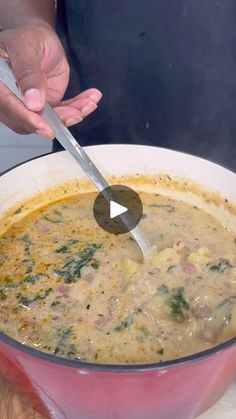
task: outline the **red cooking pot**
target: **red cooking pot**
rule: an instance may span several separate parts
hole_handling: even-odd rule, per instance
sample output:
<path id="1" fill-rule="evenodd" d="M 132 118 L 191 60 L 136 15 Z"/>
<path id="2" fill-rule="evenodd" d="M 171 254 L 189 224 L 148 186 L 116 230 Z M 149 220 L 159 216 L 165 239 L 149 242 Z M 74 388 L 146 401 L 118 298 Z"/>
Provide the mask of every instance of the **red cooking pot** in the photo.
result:
<path id="1" fill-rule="evenodd" d="M 53 355 L 45 354 L 21 344 L 1 333 L 0 338 L 0 365 L 3 393 L 10 401 L 9 394 L 12 390 L 24 401 L 44 418 L 69 419 L 186 419 L 195 418 L 210 406 L 222 395 L 236 375 L 236 337 L 211 349 L 184 358 L 161 363 L 141 365 L 103 365 L 63 359 Z M 117 175 L 141 173 L 150 175 L 158 172 L 167 173 L 172 177 L 184 178 L 197 183 L 211 191 L 217 192 L 233 203 L 236 199 L 236 176 L 231 172 L 210 162 L 182 153 L 147 146 L 111 145 L 105 146 L 88 147 L 86 151 L 104 173 Z M 0 181 L 0 215 L 17 203 L 49 188 L 66 182 L 84 178 L 80 168 L 66 152 L 63 152 L 42 157 L 19 166 L 1 176 Z M 235 217 L 219 208 L 219 215 L 232 229 L 236 228 Z"/>

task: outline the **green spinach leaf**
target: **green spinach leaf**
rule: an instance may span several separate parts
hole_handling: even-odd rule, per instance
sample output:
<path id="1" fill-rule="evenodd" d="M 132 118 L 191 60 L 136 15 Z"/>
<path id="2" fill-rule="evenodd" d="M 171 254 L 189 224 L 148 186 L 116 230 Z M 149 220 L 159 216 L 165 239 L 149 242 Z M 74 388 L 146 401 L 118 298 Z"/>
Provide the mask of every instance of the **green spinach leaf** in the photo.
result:
<path id="1" fill-rule="evenodd" d="M 188 317 L 187 313 L 190 307 L 188 302 L 186 301 L 185 296 L 185 292 L 183 287 L 179 287 L 181 288 L 174 289 L 171 296 L 168 300 L 169 307 L 171 316 L 174 317 L 175 321 L 182 322 Z"/>
<path id="2" fill-rule="evenodd" d="M 81 269 L 94 259 L 94 256 L 95 252 L 102 246 L 99 244 L 93 244 L 91 245 L 90 245 L 80 252 L 75 256 L 68 259 L 61 270 L 57 270 L 56 273 L 64 278 L 66 284 L 67 283 L 71 283 L 76 282 L 77 279 L 81 277 Z M 98 266 L 100 265 L 96 264 L 98 268 Z"/>

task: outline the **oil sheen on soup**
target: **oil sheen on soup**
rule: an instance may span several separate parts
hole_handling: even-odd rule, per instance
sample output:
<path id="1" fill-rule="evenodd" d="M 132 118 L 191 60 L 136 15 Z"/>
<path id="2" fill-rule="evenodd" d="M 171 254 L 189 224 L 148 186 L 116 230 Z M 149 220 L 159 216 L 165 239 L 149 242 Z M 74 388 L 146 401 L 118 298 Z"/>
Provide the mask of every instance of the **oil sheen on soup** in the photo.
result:
<path id="1" fill-rule="evenodd" d="M 66 358 L 99 363 L 124 364 L 151 363 L 182 357 L 211 347 L 236 335 L 236 239 L 234 234 L 226 229 L 211 216 L 197 207 L 159 195 L 140 193 L 144 208 L 141 226 L 158 250 L 149 261 L 143 264 L 139 260 L 140 255 L 136 245 L 128 234 L 115 236 L 105 232 L 95 222 L 92 211 L 95 194 L 85 193 L 59 201 L 28 215 L 9 229 L 0 239 L 0 327 L 3 332 L 20 342 L 38 350 Z"/>

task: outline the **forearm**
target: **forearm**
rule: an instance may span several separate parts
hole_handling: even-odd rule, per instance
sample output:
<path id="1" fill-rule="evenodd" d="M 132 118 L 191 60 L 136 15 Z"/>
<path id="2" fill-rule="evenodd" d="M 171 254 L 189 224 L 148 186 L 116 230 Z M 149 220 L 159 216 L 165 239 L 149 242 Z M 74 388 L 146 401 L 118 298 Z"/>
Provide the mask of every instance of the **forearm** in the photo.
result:
<path id="1" fill-rule="evenodd" d="M 37 21 L 41 21 L 54 27 L 55 17 L 55 0 L 0 0 L 0 26 L 2 30 L 13 28 L 22 25 Z"/>

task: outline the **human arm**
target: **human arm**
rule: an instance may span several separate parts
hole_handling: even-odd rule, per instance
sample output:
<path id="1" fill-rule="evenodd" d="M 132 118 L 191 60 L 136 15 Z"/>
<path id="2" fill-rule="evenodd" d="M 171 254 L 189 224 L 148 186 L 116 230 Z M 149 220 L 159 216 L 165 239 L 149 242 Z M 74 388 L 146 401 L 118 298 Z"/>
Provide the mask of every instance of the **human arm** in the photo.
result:
<path id="1" fill-rule="evenodd" d="M 101 93 L 96 89 L 90 89 L 67 101 L 62 101 L 69 79 L 69 68 L 65 53 L 58 37 L 54 29 L 55 13 L 54 0 L 41 0 L 37 3 L 33 0 L 18 0 L 16 9 L 15 0 L 0 0 L 0 24 L 3 30 L 0 34 L 0 56 L 9 60 L 23 96 L 24 104 L 8 91 L 6 87 L 0 84 L 0 121 L 17 132 L 24 133 L 36 132 L 48 138 L 54 138 L 54 133 L 40 115 L 46 100 L 50 103 L 63 121 L 68 126 L 79 122 L 97 107 L 97 104 L 101 97 Z"/>

